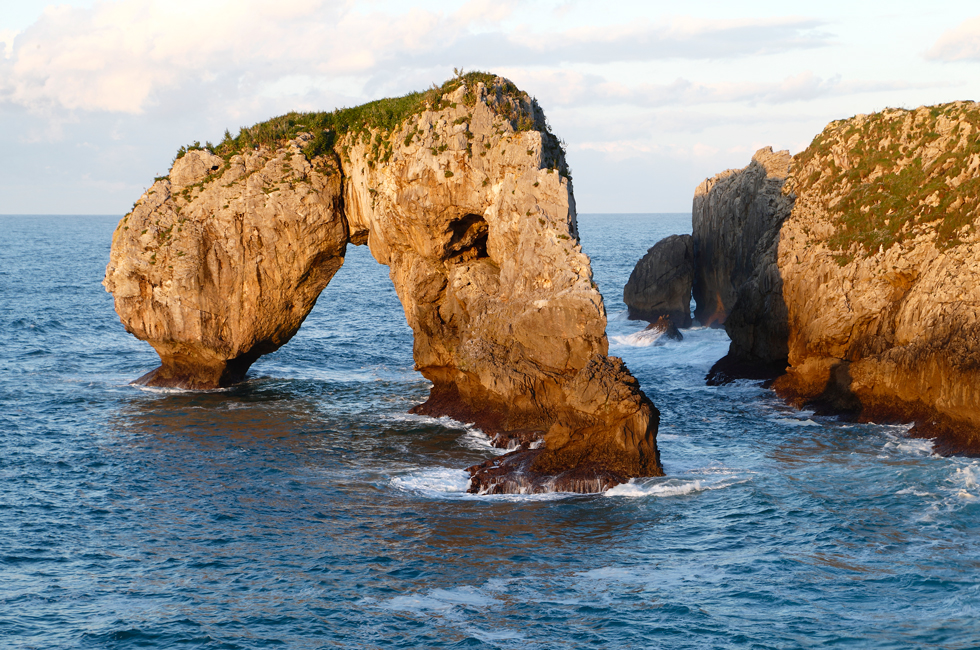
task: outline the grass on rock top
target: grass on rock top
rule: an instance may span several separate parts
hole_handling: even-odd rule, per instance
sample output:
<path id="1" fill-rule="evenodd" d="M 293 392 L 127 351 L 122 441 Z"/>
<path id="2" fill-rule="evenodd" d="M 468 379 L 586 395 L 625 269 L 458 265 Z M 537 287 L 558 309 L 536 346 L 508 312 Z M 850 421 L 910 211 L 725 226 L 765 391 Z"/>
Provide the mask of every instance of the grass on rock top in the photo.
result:
<path id="1" fill-rule="evenodd" d="M 349 134 L 370 139 L 371 132 L 376 132 L 374 147 L 380 158 L 384 156 L 382 143 L 409 118 L 428 110 L 440 110 L 452 106 L 445 96 L 463 86 L 467 88 L 463 102 L 471 107 L 477 100 L 476 85 L 481 82 L 489 89 L 499 86 L 505 99 L 513 99 L 519 108 L 515 110 L 510 101 L 488 102 L 497 113 L 516 122 L 515 128 L 522 130 L 543 126 L 535 123 L 529 97 L 510 82 L 490 73 L 472 72 L 458 75 L 440 86 L 394 98 L 381 99 L 355 107 L 338 109 L 330 112 L 291 112 L 248 127 L 242 127 L 235 138 L 226 130 L 223 140 L 216 145 L 196 143 L 179 148 L 175 161 L 191 150 L 208 150 L 228 160 L 232 156 L 245 150 L 263 146 L 274 148 L 304 132 L 311 133 L 313 137 L 304 148 L 304 154 L 310 159 L 331 152 L 337 139 Z M 390 157 L 390 145 L 386 152 Z M 529 109 L 522 110 L 526 103 Z"/>
<path id="2" fill-rule="evenodd" d="M 972 103 L 955 103 L 914 110 L 891 109 L 864 118 L 832 122 L 794 161 L 794 174 L 797 178 L 796 191 L 814 191 L 832 198 L 827 208 L 837 229 L 827 242 L 841 266 L 848 263 L 857 251 L 869 255 L 915 236 L 917 231 L 935 231 L 937 247 L 946 248 L 959 244 L 964 227 L 973 229 L 980 200 L 980 171 L 963 174 L 980 163 L 980 107 Z"/>

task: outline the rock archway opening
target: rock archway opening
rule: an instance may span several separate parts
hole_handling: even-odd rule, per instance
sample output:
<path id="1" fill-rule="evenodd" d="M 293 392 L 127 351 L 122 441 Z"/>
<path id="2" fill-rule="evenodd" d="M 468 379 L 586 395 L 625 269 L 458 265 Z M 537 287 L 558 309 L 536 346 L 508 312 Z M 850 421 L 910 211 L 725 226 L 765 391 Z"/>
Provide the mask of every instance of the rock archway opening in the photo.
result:
<path id="1" fill-rule="evenodd" d="M 315 305 L 293 338 L 268 360 L 274 364 L 281 355 L 295 372 L 304 372 L 313 377 L 323 377 L 333 382 L 388 380 L 414 375 L 423 383 L 423 379 L 413 368 L 412 346 L 413 334 L 406 321 L 400 302 L 389 277 L 388 268 L 375 260 L 366 246 L 347 245 L 343 264 L 317 298 Z M 263 358 L 256 362 L 255 372 L 264 373 Z"/>

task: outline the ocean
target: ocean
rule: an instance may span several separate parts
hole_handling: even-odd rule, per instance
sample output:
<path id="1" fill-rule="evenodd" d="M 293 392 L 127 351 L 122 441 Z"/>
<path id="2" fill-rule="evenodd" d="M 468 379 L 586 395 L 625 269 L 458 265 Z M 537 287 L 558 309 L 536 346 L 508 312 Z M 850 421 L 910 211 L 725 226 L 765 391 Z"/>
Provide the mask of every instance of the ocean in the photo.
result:
<path id="1" fill-rule="evenodd" d="M 363 247 L 349 247 L 346 261 L 292 342 L 254 365 L 246 382 L 230 390 L 202 393 L 140 389 L 128 383 L 158 365 L 154 350 L 125 332 L 101 283 L 117 216 L 0 216 L 0 647 L 7 648 L 793 648 L 977 648 L 980 639 L 980 460 L 932 455 L 930 442 L 905 438 L 905 427 L 845 423 L 788 408 L 755 381 L 709 388 L 703 375 L 728 349 L 725 331 L 691 328 L 680 342 L 654 340 L 642 332 L 645 323 L 626 320 L 621 292 L 637 259 L 662 236 L 691 231 L 690 214 L 579 215 L 580 231 L 609 315 L 610 353 L 622 357 L 662 413 L 658 441 L 667 477 L 635 480 L 602 494 L 477 496 L 466 493 L 466 467 L 499 453 L 467 423 L 406 414 L 427 396 L 428 382 L 413 370 L 412 337 L 386 272 Z"/>

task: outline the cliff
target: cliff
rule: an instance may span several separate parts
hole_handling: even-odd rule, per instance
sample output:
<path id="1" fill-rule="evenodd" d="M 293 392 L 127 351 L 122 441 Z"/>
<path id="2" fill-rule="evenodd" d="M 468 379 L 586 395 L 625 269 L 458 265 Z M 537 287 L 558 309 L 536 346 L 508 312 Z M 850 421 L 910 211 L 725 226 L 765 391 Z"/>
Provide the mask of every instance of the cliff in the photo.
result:
<path id="1" fill-rule="evenodd" d="M 607 356 L 605 308 L 578 240 L 574 200 L 564 153 L 536 103 L 503 78 L 471 73 L 430 91 L 329 113 L 291 114 L 245 129 L 217 145 L 181 150 L 168 177 L 158 179 L 117 227 L 104 283 L 127 330 L 157 349 L 162 365 L 137 381 L 154 386 L 214 388 L 240 381 L 255 360 L 285 344 L 298 329 L 320 293 L 342 264 L 347 244 L 367 244 L 376 260 L 386 266 L 413 332 L 415 367 L 433 384 L 429 400 L 413 410 L 476 423 L 500 445 L 521 448 L 492 467 L 473 467 L 473 492 L 563 490 L 598 491 L 634 476 L 661 475 L 656 442 L 658 412 L 619 359 Z"/>
<path id="2" fill-rule="evenodd" d="M 793 197 L 784 192 L 793 159 L 787 151 L 774 152 L 768 146 L 755 153 L 748 167 L 737 170 L 728 170 L 700 184 L 694 194 L 692 221 L 696 255 L 694 293 L 696 304 L 695 314 L 701 324 L 725 328 L 731 339 L 730 353 L 712 368 L 707 378 L 709 384 L 723 383 L 737 377 L 759 379 L 768 379 L 783 373 L 787 364 L 786 306 L 782 294 L 782 279 L 775 264 L 779 232 L 793 205 Z"/>
<path id="3" fill-rule="evenodd" d="M 793 203 L 782 192 L 792 159 L 787 151 L 774 152 L 768 147 L 756 152 L 747 168 L 737 170 L 728 170 L 702 182 L 696 189 L 692 209 L 693 242 L 696 260 L 692 295 L 696 302 L 695 317 L 701 325 L 716 327 L 723 326 L 737 299 L 739 289 L 756 271 L 772 246 L 782 221 L 788 214 Z"/>
<path id="4" fill-rule="evenodd" d="M 913 434 L 937 438 L 938 451 L 980 453 L 980 327 L 977 310 L 980 305 L 980 238 L 976 229 L 980 196 L 980 107 L 971 102 L 959 103 L 908 110 L 894 109 L 831 123 L 806 150 L 795 156 L 781 192 L 793 205 L 785 218 L 778 200 L 770 217 L 780 224 L 775 237 L 753 263 L 752 276 L 742 284 L 725 326 L 733 340 L 729 361 L 762 362 L 765 353 L 754 359 L 743 350 L 746 339 L 763 337 L 762 350 L 786 349 L 787 370 L 773 385 L 777 392 L 798 405 L 810 404 L 832 412 L 847 413 L 862 420 L 914 422 Z"/>

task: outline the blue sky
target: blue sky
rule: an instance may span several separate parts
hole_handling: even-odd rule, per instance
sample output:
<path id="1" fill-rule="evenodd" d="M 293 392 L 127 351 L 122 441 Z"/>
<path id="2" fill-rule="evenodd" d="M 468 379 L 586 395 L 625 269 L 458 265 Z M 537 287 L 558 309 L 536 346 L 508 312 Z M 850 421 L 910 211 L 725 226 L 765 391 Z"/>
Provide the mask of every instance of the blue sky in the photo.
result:
<path id="1" fill-rule="evenodd" d="M 0 142 L 0 213 L 125 213 L 155 176 L 165 173 L 178 146 L 196 140 L 218 140 L 224 132 L 292 110 L 325 110 L 424 88 L 450 78 L 454 67 L 498 72 L 539 99 L 555 132 L 566 140 L 580 212 L 687 212 L 697 183 L 726 168 L 745 166 L 755 150 L 766 145 L 798 152 L 831 120 L 894 106 L 910 107 L 980 97 L 980 4 L 950 1 L 934 8 L 923 2 L 622 2 L 473 0 L 456 2 L 325 1 L 85 0 L 57 4 L 20 0 L 0 10 Z"/>

